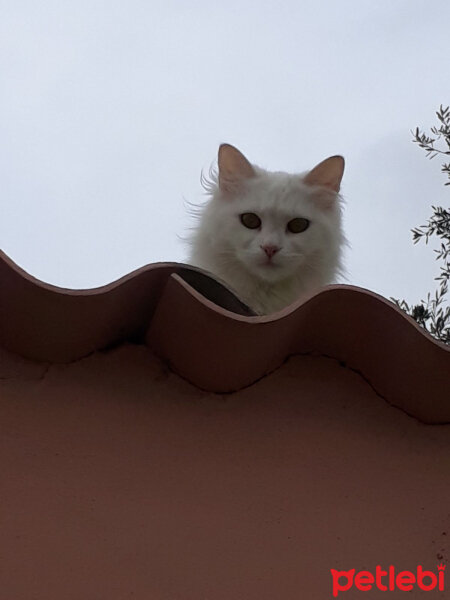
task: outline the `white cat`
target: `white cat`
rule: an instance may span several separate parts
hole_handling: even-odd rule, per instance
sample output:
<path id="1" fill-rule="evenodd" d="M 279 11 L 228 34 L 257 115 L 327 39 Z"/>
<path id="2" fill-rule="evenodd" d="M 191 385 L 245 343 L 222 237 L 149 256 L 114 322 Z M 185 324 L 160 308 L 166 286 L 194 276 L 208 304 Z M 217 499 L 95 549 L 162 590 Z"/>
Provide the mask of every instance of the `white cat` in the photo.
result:
<path id="1" fill-rule="evenodd" d="M 345 241 L 341 226 L 341 211 L 339 191 L 344 169 L 344 158 L 333 155 L 305 174 L 290 174 L 282 172 L 270 172 L 251 164 L 241 152 L 229 144 L 221 144 L 218 155 L 218 176 L 213 173 L 210 181 L 205 181 L 205 187 L 212 197 L 201 212 L 199 224 L 192 237 L 191 264 L 203 268 L 222 280 L 235 291 L 236 295 L 258 314 L 267 314 L 280 310 L 302 296 L 332 282 L 341 269 L 341 250 Z"/>

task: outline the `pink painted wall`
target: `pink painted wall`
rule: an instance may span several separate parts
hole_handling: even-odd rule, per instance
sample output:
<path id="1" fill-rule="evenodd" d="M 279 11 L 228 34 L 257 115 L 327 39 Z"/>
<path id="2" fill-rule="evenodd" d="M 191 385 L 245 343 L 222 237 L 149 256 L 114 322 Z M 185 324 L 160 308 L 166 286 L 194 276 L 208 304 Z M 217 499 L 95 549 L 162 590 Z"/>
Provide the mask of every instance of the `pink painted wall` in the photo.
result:
<path id="1" fill-rule="evenodd" d="M 433 341 L 390 304 L 368 292 L 346 286 L 331 287 L 271 318 L 252 317 L 229 292 L 175 265 L 147 268 L 103 289 L 81 292 L 61 290 L 35 282 L 4 258 L 0 268 L 0 426 L 2 445 L 0 456 L 0 588 L 5 599 L 133 600 L 332 599 L 332 569 L 375 571 L 376 565 L 414 572 L 419 564 L 437 574 L 437 564 L 450 564 L 450 424 L 450 351 Z M 354 588 L 338 595 L 342 598 L 380 598 L 379 589 L 363 592 Z M 432 591 L 430 598 L 448 597 L 450 570 L 445 592 Z M 415 586 L 408 598 L 423 598 L 426 593 Z M 404 591 L 386 592 L 388 598 L 404 597 Z"/>

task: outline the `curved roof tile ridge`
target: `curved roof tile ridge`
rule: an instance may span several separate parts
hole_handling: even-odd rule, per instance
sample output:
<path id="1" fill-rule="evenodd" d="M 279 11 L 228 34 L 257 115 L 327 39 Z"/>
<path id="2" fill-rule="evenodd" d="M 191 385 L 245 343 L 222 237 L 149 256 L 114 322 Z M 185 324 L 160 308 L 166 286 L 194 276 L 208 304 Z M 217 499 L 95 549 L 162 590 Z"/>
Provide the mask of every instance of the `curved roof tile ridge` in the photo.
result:
<path id="1" fill-rule="evenodd" d="M 391 302 L 370 291 L 347 285 L 328 286 L 273 315 L 256 317 L 227 287 L 199 269 L 175 263 L 158 263 L 145 266 L 108 285 L 88 290 L 69 290 L 42 283 L 19 268 L 4 253 L 0 253 L 0 345 L 19 355 L 41 361 L 68 362 L 127 339 L 143 341 L 170 364 L 174 370 L 197 386 L 215 392 L 231 392 L 250 384 L 278 367 L 292 354 L 314 353 L 335 358 L 345 366 L 359 372 L 383 398 L 393 405 L 427 423 L 450 423 L 450 349 L 430 336 Z"/>

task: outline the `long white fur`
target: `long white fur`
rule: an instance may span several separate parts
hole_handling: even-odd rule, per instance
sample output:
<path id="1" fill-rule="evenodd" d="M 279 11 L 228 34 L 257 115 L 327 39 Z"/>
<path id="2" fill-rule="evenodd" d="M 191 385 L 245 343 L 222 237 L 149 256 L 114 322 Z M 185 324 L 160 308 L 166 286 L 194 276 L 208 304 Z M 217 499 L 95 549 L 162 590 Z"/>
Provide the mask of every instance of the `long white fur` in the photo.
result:
<path id="1" fill-rule="evenodd" d="M 191 250 L 190 263 L 206 270 L 221 279 L 249 306 L 258 314 L 268 314 L 278 311 L 302 296 L 334 281 L 341 270 L 341 252 L 345 242 L 341 222 L 341 198 L 337 192 L 305 183 L 304 179 L 309 172 L 301 174 L 291 174 L 283 172 L 270 172 L 252 164 L 255 176 L 244 180 L 233 194 L 226 192 L 219 186 L 217 173 L 211 172 L 208 181 L 203 178 L 204 186 L 210 197 L 200 215 L 200 220 L 191 239 Z M 310 220 L 310 225 L 306 231 L 294 234 L 286 230 L 286 224 L 295 217 L 302 217 Z M 240 221 L 240 215 L 247 212 L 256 213 L 263 222 L 259 230 L 247 229 Z M 266 244 L 281 247 L 269 263 L 263 248 Z"/>

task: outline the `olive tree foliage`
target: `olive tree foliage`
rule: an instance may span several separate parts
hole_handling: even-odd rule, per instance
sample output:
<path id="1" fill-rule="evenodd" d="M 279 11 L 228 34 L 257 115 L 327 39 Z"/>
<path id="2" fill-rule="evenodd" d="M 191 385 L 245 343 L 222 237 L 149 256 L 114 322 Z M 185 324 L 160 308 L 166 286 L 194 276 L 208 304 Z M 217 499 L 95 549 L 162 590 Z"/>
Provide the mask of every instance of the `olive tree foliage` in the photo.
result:
<path id="1" fill-rule="evenodd" d="M 414 244 L 424 239 L 426 245 L 431 237 L 439 242 L 439 248 L 435 250 L 436 258 L 440 263 L 440 274 L 435 278 L 438 283 L 437 289 L 432 293 L 428 293 L 426 299 L 417 304 L 409 304 L 404 300 L 392 299 L 395 303 L 435 338 L 450 345 L 450 308 L 447 297 L 450 275 L 450 209 L 445 209 L 440 206 L 432 206 L 433 213 L 425 225 L 412 229 L 413 240 Z M 431 129 L 431 135 L 426 134 L 417 128 L 412 132 L 413 142 L 425 150 L 427 156 L 431 159 L 437 156 L 450 157 L 450 107 L 443 108 L 442 104 L 436 114 L 439 124 Z M 444 162 L 441 169 L 448 179 L 445 185 L 450 185 L 450 162 Z"/>

